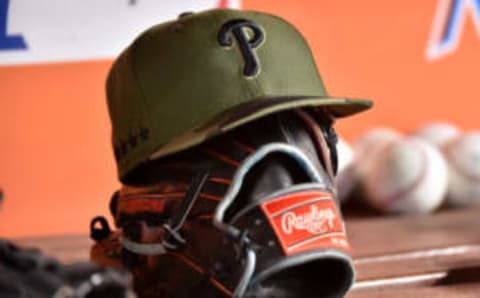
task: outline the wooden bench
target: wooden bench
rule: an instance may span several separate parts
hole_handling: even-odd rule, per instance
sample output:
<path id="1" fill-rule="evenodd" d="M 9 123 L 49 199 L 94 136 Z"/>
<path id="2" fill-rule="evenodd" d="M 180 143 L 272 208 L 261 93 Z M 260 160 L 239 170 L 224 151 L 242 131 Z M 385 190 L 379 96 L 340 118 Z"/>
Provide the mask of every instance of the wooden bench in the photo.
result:
<path id="1" fill-rule="evenodd" d="M 480 208 L 467 208 L 469 209 L 445 210 L 433 215 L 421 216 L 347 218 L 347 229 L 354 253 L 354 261 L 357 272 L 356 283 L 348 298 L 402 297 L 480 297 Z M 17 241 L 20 245 L 40 247 L 46 253 L 54 256 L 65 262 L 70 262 L 87 260 L 91 243 L 86 235 L 47 237 L 23 239 Z"/>

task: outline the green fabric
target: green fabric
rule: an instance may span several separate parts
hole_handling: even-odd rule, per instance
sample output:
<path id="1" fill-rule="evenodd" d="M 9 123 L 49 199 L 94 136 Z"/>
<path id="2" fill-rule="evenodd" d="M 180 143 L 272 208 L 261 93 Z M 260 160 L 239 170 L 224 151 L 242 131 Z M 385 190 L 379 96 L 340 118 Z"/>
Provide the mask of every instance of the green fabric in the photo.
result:
<path id="1" fill-rule="evenodd" d="M 310 50 L 304 39 L 296 29 L 282 19 L 262 13 L 231 10 L 213 10 L 184 17 L 175 21 L 154 26 L 143 33 L 123 52 L 113 65 L 107 81 L 107 94 L 109 110 L 113 128 L 112 141 L 117 151 L 123 153 L 117 161 L 120 178 L 142 162 L 176 152 L 198 144 L 210 137 L 279 110 L 307 106 L 328 105 L 340 117 L 367 109 L 371 105 L 370 101 L 337 99 L 329 99 L 316 67 Z M 261 68 L 254 77 L 246 77 L 243 73 L 245 61 L 236 39 L 232 35 L 233 45 L 228 47 L 220 46 L 217 36 L 222 25 L 234 19 L 245 19 L 261 27 L 265 39 L 253 51 Z M 266 99 L 270 100 L 268 105 L 229 124 L 229 117 L 239 109 Z M 295 97 L 288 102 L 275 102 L 276 98 L 281 99 L 286 97 Z M 250 29 L 243 29 L 245 34 L 251 37 L 253 33 Z M 142 138 L 140 132 L 148 131 L 148 136 Z"/>

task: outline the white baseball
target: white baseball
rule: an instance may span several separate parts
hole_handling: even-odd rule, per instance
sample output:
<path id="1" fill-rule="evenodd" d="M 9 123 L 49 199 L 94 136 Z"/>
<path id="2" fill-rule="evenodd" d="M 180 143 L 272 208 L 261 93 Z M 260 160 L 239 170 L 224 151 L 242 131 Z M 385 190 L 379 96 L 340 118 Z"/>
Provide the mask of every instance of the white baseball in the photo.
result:
<path id="1" fill-rule="evenodd" d="M 369 167 L 374 163 L 376 152 L 389 143 L 401 137 L 400 133 L 390 128 L 384 127 L 376 127 L 378 128 L 371 129 L 356 141 L 353 147 L 353 160 L 349 161 L 347 166 L 345 166 L 339 174 L 337 180 L 337 194 L 341 202 L 346 200 L 351 195 L 353 190 L 358 189 L 363 186 L 364 174 Z M 348 158 L 344 158 L 346 161 Z"/>
<path id="2" fill-rule="evenodd" d="M 399 132 L 391 128 L 385 127 L 379 127 L 373 129 L 369 131 L 359 139 L 357 141 L 354 146 L 355 155 L 354 156 L 355 170 L 359 179 L 361 180 L 365 177 L 365 173 L 370 167 L 376 163 L 376 157 L 379 151 L 389 144 L 401 138 L 402 136 Z"/>
<path id="3" fill-rule="evenodd" d="M 401 213 L 426 213 L 431 212 L 440 206 L 444 199 L 447 188 L 447 165 L 440 151 L 433 145 L 419 138 L 413 137 L 407 137 L 392 142 L 376 153 L 375 162 L 365 173 L 365 182 L 366 199 L 369 204 L 377 209 L 388 212 Z"/>
<path id="4" fill-rule="evenodd" d="M 475 204 L 480 204 L 480 132 L 471 132 L 464 134 L 448 144 L 444 149 L 444 153 L 448 163 L 449 175 L 449 181 L 447 197 L 447 201 L 450 205 L 457 206 L 463 206 Z"/>
<path id="5" fill-rule="evenodd" d="M 438 122 L 436 123 L 431 123 L 421 127 L 416 131 L 415 130 L 414 135 L 426 140 L 438 147 L 441 147 L 458 136 L 460 135 L 460 131 L 457 127 L 452 124 L 444 122 Z"/>
<path id="6" fill-rule="evenodd" d="M 338 162 L 338 166 L 337 173 L 335 181 L 337 192 L 337 196 L 341 203 L 345 201 L 354 185 L 353 186 L 353 181 L 350 176 L 354 172 L 352 171 L 354 154 L 352 147 L 344 139 L 339 138 L 337 145 Z"/>
<path id="7" fill-rule="evenodd" d="M 346 141 L 341 138 L 339 138 L 337 144 L 338 164 L 338 170 L 339 174 L 341 172 L 350 165 L 353 160 L 353 150 L 350 144 Z"/>

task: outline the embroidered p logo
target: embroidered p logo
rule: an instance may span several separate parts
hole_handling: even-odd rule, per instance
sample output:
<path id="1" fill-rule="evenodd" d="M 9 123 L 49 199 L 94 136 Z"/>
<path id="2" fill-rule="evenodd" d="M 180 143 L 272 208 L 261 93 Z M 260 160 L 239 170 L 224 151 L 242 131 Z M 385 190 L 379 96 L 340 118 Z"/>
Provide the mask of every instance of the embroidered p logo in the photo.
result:
<path id="1" fill-rule="evenodd" d="M 259 61 L 254 51 L 264 39 L 264 34 L 259 26 L 251 21 L 240 19 L 236 19 L 228 22 L 223 25 L 218 34 L 218 41 L 221 46 L 228 47 L 232 46 L 233 42 L 233 38 L 235 38 L 245 62 L 243 73 L 244 75 L 249 77 L 257 74 L 259 70 Z M 247 31 L 248 29 L 251 34 Z"/>

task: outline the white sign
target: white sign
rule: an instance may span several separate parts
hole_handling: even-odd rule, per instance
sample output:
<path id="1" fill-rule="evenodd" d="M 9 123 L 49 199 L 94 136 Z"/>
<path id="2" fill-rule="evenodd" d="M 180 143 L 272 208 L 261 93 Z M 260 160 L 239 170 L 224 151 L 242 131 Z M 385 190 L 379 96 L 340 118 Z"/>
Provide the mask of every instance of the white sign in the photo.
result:
<path id="1" fill-rule="evenodd" d="M 219 7 L 239 8 L 241 0 L 87 0 L 0 0 L 0 65 L 70 61 L 103 59 L 117 56 L 138 34 L 155 24 L 174 19 L 182 12 L 197 11 Z"/>

